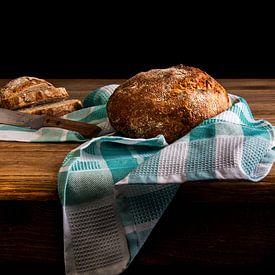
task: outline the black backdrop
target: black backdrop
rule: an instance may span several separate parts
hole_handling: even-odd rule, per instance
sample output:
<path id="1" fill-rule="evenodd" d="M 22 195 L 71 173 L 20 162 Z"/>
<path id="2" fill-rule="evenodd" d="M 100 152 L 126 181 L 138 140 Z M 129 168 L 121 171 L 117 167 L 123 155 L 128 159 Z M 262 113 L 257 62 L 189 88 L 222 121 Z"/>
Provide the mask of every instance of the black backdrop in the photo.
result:
<path id="1" fill-rule="evenodd" d="M 155 6 L 151 9 L 140 2 L 136 4 L 126 12 L 116 13 L 105 5 L 102 10 L 92 7 L 85 8 L 81 4 L 81 10 L 74 4 L 69 12 L 63 5 L 59 10 L 56 6 L 44 5 L 42 9 L 44 13 L 32 11 L 27 14 L 19 10 L 18 15 L 13 12 L 12 17 L 3 9 L 0 38 L 0 78 L 11 78 L 24 75 L 31 75 L 46 78 L 127 78 L 138 72 L 159 67 L 166 67 L 180 63 L 199 67 L 217 78 L 275 78 L 275 44 L 272 38 L 274 31 L 272 9 L 267 6 L 260 7 L 257 3 L 254 12 L 251 11 L 252 3 L 242 9 L 238 6 L 228 5 L 217 7 L 211 12 L 204 7 L 198 8 L 198 3 L 193 7 L 169 5 Z M 18 19 L 14 24 L 9 24 L 13 18 Z M 6 14 L 8 19 L 2 19 Z"/>
<path id="2" fill-rule="evenodd" d="M 6 78 L 15 77 L 23 75 L 35 75 L 44 78 L 127 78 L 138 72 L 154 68 L 162 68 L 183 63 L 181 64 L 196 66 L 204 70 L 218 78 L 275 78 L 275 56 L 272 49 L 257 48 L 262 52 L 254 53 L 249 51 L 245 53 L 241 48 L 233 50 L 227 47 L 223 49 L 205 48 L 202 52 L 198 52 L 198 48 L 191 48 L 183 46 L 176 49 L 169 45 L 162 47 L 155 45 L 156 49 L 148 49 L 144 53 L 144 47 L 118 48 L 101 48 L 97 47 L 85 48 L 76 47 L 64 50 L 60 49 L 48 49 L 47 53 L 30 48 L 14 52 L 12 51 L 7 51 L 2 55 L 0 65 L 0 78 Z"/>

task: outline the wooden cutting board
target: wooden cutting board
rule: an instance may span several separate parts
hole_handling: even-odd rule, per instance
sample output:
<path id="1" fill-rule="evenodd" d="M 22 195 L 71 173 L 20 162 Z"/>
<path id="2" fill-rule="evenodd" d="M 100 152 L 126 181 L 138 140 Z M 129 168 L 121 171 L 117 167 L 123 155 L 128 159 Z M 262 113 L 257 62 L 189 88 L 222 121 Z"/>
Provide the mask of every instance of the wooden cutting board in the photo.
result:
<path id="1" fill-rule="evenodd" d="M 196 268 L 222 268 L 227 266 L 234 268 L 252 268 L 265 266 L 272 263 L 275 253 L 275 166 L 262 182 L 256 184 L 243 181 L 231 182 L 214 182 L 216 181 L 188 183 L 183 184 L 177 197 L 152 234 L 150 238 L 131 266 L 128 272 L 165 269 L 170 271 L 179 267 L 183 271 Z M 57 191 L 57 173 L 66 154 L 80 144 L 76 143 L 44 143 L 40 144 L 12 142 L 0 142 L 0 264 L 6 265 L 10 263 L 19 268 L 34 266 L 58 269 L 62 274 L 63 266 L 62 223 L 61 207 L 58 200 Z M 220 79 L 221 84 L 225 86 L 229 92 L 244 97 L 248 102 L 256 119 L 265 119 L 275 125 L 275 79 Z M 121 83 L 120 79 L 104 80 L 59 80 L 55 79 L 50 81 L 57 86 L 66 87 L 73 98 L 83 99 L 86 94 L 96 88 L 106 84 Z M 0 80 L 1 87 L 8 80 Z"/>

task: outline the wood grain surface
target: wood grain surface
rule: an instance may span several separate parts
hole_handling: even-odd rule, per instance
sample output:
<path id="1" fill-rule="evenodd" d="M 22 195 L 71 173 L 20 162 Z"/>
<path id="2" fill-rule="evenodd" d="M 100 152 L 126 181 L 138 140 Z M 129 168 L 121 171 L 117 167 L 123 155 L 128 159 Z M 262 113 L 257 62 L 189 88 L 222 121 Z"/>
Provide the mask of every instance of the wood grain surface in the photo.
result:
<path id="1" fill-rule="evenodd" d="M 275 258 L 275 166 L 262 182 L 252 183 L 244 181 L 206 181 L 183 184 L 176 197 L 125 274 L 139 274 L 143 272 L 155 273 L 160 272 L 179 274 L 193 274 L 208 271 L 219 274 L 234 274 L 238 271 L 245 271 L 249 272 L 259 270 L 259 274 L 272 266 Z M 63 256 L 62 213 L 57 194 L 57 173 L 66 154 L 80 144 L 76 143 L 38 143 L 0 142 L 0 266 L 16 273 L 24 271 L 35 274 L 64 273 Z M 243 96 L 248 102 L 256 119 L 265 119 L 275 125 L 275 80 L 261 79 L 220 79 L 221 84 L 231 93 Z M 83 99 L 87 93 L 102 85 L 122 82 L 122 80 L 97 80 L 81 79 L 65 80 L 49 79 L 57 86 L 62 86 L 67 88 L 72 98 Z M 0 86 L 7 81 L 0 79 Z"/>
<path id="2" fill-rule="evenodd" d="M 49 143 L 35 144 L 12 142 L 0 142 L 0 153 L 2 157 L 0 160 L 0 200 L 58 200 L 56 189 L 57 177 L 58 170 L 66 154 L 79 145 L 76 143 Z M 216 182 L 193 183 L 184 185 L 185 191 L 185 195 L 191 200 L 199 197 L 205 200 L 220 200 L 216 193 L 225 194 L 226 198 L 230 200 L 243 200 L 238 196 L 244 196 L 252 200 L 275 200 L 275 170 L 274 166 L 269 176 L 259 184 L 248 184 L 240 181 L 235 184 L 231 184 Z M 227 89 L 231 93 L 243 96 L 248 102 L 256 119 L 265 119 L 275 125 L 275 80 L 238 79 L 232 80 L 219 80 Z M 77 98 L 82 99 L 91 91 L 103 85 L 114 83 L 121 83 L 123 80 L 58 80 L 51 79 L 50 81 L 59 87 L 66 87 L 72 98 Z M 8 80 L 0 80 L 0 86 L 7 81 Z"/>

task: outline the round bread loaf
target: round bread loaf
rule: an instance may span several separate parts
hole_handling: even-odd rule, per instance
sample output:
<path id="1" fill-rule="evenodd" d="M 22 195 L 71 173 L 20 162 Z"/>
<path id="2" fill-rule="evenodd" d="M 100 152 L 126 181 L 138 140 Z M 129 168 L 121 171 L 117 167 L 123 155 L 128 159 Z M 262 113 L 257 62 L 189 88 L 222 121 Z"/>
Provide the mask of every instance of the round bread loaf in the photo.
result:
<path id="1" fill-rule="evenodd" d="M 111 96 L 107 104 L 107 111 L 110 122 L 114 129 L 120 134 L 127 137 L 138 138 L 149 138 L 154 137 L 160 134 L 164 135 L 168 143 L 171 143 L 189 132 L 194 127 L 201 123 L 204 120 L 214 116 L 222 112 L 231 106 L 231 102 L 228 94 L 224 88 L 214 79 L 205 72 L 197 68 L 180 65 L 164 69 L 153 69 L 146 72 L 139 73 L 128 80 L 118 87 Z"/>

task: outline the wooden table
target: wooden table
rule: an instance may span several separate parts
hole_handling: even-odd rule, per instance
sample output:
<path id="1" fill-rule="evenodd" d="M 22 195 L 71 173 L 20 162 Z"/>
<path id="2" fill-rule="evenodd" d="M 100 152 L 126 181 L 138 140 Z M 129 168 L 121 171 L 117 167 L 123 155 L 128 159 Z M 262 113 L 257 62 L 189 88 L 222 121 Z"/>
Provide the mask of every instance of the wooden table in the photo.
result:
<path id="1" fill-rule="evenodd" d="M 241 269 L 248 270 L 262 269 L 271 265 L 275 260 L 275 166 L 262 182 L 256 184 L 244 181 L 232 182 L 217 182 L 213 181 L 190 183 L 183 184 L 177 196 L 126 273 L 135 274 L 144 271 L 176 270 L 178 268 L 182 271 L 216 271 Z M 33 144 L 14 142 L 0 142 L 0 267 L 8 267 L 12 269 L 44 271 L 54 270 L 62 274 L 63 270 L 62 216 L 57 194 L 57 172 L 65 155 L 79 144 L 75 143 L 53 143 Z M 232 93 L 243 96 L 248 102 L 254 114 L 257 119 L 263 118 L 275 125 L 275 80 L 245 79 L 221 79 L 220 82 Z M 51 82 L 58 86 L 66 87 L 72 97 L 82 99 L 90 91 L 102 85 L 122 82 L 122 80 L 62 80 L 52 79 Z M 7 80 L 0 80 L 1 87 Z"/>

